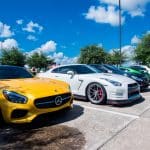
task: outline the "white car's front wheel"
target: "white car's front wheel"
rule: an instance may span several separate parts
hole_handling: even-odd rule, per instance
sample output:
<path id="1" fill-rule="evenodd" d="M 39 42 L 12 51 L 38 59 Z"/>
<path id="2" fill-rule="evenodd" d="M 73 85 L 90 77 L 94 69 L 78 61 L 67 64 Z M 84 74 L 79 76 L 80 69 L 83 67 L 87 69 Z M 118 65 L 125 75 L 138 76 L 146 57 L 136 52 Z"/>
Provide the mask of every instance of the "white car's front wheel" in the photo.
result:
<path id="1" fill-rule="evenodd" d="M 87 87 L 86 91 L 86 95 L 89 101 L 94 104 L 104 104 L 106 101 L 106 93 L 104 88 L 101 84 L 94 82 L 96 83 L 90 83 Z"/>

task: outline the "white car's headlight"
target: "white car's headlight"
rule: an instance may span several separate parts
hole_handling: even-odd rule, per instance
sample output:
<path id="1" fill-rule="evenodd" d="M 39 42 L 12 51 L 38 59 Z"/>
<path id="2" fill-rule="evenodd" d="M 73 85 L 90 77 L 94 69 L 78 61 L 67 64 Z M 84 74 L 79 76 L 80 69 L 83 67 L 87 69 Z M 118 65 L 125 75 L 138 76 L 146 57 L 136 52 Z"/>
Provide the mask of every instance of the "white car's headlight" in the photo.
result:
<path id="1" fill-rule="evenodd" d="M 122 84 L 120 82 L 108 79 L 104 78 L 102 78 L 115 86 L 122 86 Z"/>
<path id="2" fill-rule="evenodd" d="M 27 97 L 24 96 L 14 92 L 5 90 L 4 89 L 3 94 L 8 101 L 15 103 L 19 103 L 23 104 L 27 103 Z"/>
<path id="3" fill-rule="evenodd" d="M 142 82 L 143 80 L 135 76 L 131 76 L 131 78 L 135 80 L 140 81 Z"/>

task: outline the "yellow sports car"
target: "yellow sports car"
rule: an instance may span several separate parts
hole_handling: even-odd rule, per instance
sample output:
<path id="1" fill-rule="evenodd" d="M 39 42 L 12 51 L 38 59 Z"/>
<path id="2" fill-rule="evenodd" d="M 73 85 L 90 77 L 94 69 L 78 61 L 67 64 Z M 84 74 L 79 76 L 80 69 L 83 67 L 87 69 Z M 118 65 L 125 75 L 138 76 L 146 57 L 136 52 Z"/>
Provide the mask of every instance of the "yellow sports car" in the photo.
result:
<path id="1" fill-rule="evenodd" d="M 0 68 L 0 111 L 5 122 L 10 123 L 27 123 L 31 122 L 34 118 L 41 114 L 51 112 L 57 111 L 66 108 L 71 108 L 72 106 L 73 98 L 68 84 L 64 82 L 55 80 L 40 78 L 33 78 L 33 76 L 25 69 L 21 67 L 11 66 L 1 65 Z"/>

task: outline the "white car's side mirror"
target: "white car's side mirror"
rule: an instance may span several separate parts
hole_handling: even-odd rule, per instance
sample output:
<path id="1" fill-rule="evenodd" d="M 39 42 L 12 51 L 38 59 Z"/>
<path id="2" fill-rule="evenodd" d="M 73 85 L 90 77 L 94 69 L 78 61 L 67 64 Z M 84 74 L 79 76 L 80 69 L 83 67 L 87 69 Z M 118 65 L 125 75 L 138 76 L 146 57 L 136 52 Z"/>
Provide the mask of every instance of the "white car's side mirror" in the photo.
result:
<path id="1" fill-rule="evenodd" d="M 72 71 L 68 71 L 67 74 L 71 76 L 71 78 L 76 74 Z"/>

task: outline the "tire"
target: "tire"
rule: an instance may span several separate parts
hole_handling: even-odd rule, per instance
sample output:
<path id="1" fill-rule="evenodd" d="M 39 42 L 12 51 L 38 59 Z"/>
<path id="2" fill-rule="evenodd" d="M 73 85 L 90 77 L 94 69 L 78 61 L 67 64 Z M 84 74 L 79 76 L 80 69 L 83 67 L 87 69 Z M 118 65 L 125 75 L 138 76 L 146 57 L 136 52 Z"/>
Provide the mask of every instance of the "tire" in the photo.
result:
<path id="1" fill-rule="evenodd" d="M 93 83 L 90 83 L 87 87 L 86 92 L 86 96 L 89 101 L 94 104 L 105 104 L 106 102 L 106 92 L 104 87 L 102 87 L 104 86 L 96 82 Z"/>

